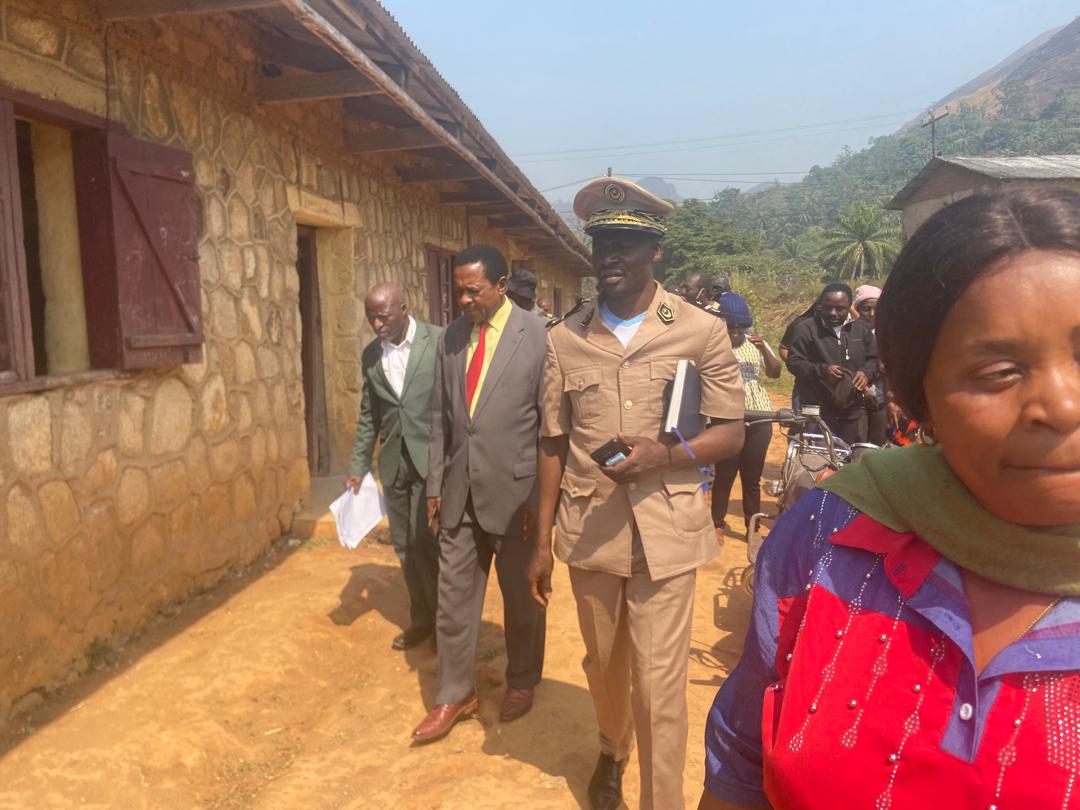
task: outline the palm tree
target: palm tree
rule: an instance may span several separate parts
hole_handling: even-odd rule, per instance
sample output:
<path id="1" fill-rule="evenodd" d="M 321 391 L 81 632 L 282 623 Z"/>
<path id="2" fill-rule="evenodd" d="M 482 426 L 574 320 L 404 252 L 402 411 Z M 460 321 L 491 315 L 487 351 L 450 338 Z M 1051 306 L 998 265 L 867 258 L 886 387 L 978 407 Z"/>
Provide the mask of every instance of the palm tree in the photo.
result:
<path id="1" fill-rule="evenodd" d="M 820 258 L 822 264 L 837 272 L 841 278 L 880 277 L 887 273 L 900 248 L 899 227 L 880 209 L 865 203 L 856 203 L 838 214 L 836 227 L 826 233 L 827 241 L 822 250 Z"/>

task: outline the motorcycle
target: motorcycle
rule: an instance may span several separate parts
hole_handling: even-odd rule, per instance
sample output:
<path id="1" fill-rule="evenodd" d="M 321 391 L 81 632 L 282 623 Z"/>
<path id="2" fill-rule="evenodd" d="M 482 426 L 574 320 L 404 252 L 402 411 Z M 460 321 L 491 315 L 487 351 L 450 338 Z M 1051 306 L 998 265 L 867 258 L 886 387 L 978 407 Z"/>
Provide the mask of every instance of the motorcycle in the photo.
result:
<path id="1" fill-rule="evenodd" d="M 763 423 L 776 423 L 787 438 L 787 448 L 779 479 L 765 482 L 766 494 L 776 497 L 776 514 L 761 512 L 751 515 L 747 532 L 747 556 L 749 564 L 741 576 L 743 587 L 752 592 L 753 575 L 757 557 L 764 539 L 761 533 L 762 525 L 770 525 L 782 514 L 817 485 L 845 465 L 856 461 L 868 452 L 879 450 L 878 445 L 863 443 L 850 445 L 834 435 L 822 418 L 817 407 L 807 406 L 799 411 L 785 409 L 778 411 L 747 411 L 744 418 L 748 425 Z"/>

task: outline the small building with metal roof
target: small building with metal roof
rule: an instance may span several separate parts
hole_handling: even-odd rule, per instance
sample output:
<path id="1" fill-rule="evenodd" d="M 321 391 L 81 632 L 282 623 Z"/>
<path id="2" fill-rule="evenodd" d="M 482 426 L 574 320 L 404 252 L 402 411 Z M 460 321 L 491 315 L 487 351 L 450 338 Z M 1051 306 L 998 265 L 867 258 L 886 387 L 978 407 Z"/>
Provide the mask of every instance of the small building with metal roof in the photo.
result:
<path id="1" fill-rule="evenodd" d="M 1015 157 L 934 157 L 885 207 L 902 212 L 902 231 L 905 240 L 935 212 L 949 204 L 972 194 L 1016 184 L 1061 185 L 1080 189 L 1080 155 L 1043 155 Z"/>

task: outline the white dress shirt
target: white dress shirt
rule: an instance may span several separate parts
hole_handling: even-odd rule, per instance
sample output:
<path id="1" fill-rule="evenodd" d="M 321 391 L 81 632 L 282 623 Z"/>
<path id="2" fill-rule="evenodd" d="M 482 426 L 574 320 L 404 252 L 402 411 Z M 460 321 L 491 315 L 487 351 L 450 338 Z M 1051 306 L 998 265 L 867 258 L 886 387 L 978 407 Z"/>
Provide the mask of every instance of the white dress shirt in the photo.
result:
<path id="1" fill-rule="evenodd" d="M 408 325 L 405 335 L 400 344 L 395 344 L 385 340 L 381 341 L 382 347 L 381 365 L 385 375 L 391 387 L 397 396 L 401 396 L 412 343 L 416 335 L 417 325 L 415 320 L 407 315 L 408 319 Z"/>

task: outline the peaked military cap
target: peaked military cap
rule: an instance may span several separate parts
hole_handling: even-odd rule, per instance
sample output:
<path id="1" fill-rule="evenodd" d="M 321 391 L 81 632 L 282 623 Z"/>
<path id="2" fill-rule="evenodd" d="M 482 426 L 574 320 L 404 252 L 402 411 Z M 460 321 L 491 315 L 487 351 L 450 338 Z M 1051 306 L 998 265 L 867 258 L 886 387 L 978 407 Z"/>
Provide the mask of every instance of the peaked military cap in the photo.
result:
<path id="1" fill-rule="evenodd" d="M 618 177 L 600 177 L 589 182 L 576 194 L 573 206 L 575 214 L 585 222 L 585 233 L 591 235 L 597 230 L 616 229 L 641 231 L 662 237 L 667 231 L 663 221 L 675 208 L 671 203 L 658 197 L 632 181 Z"/>

